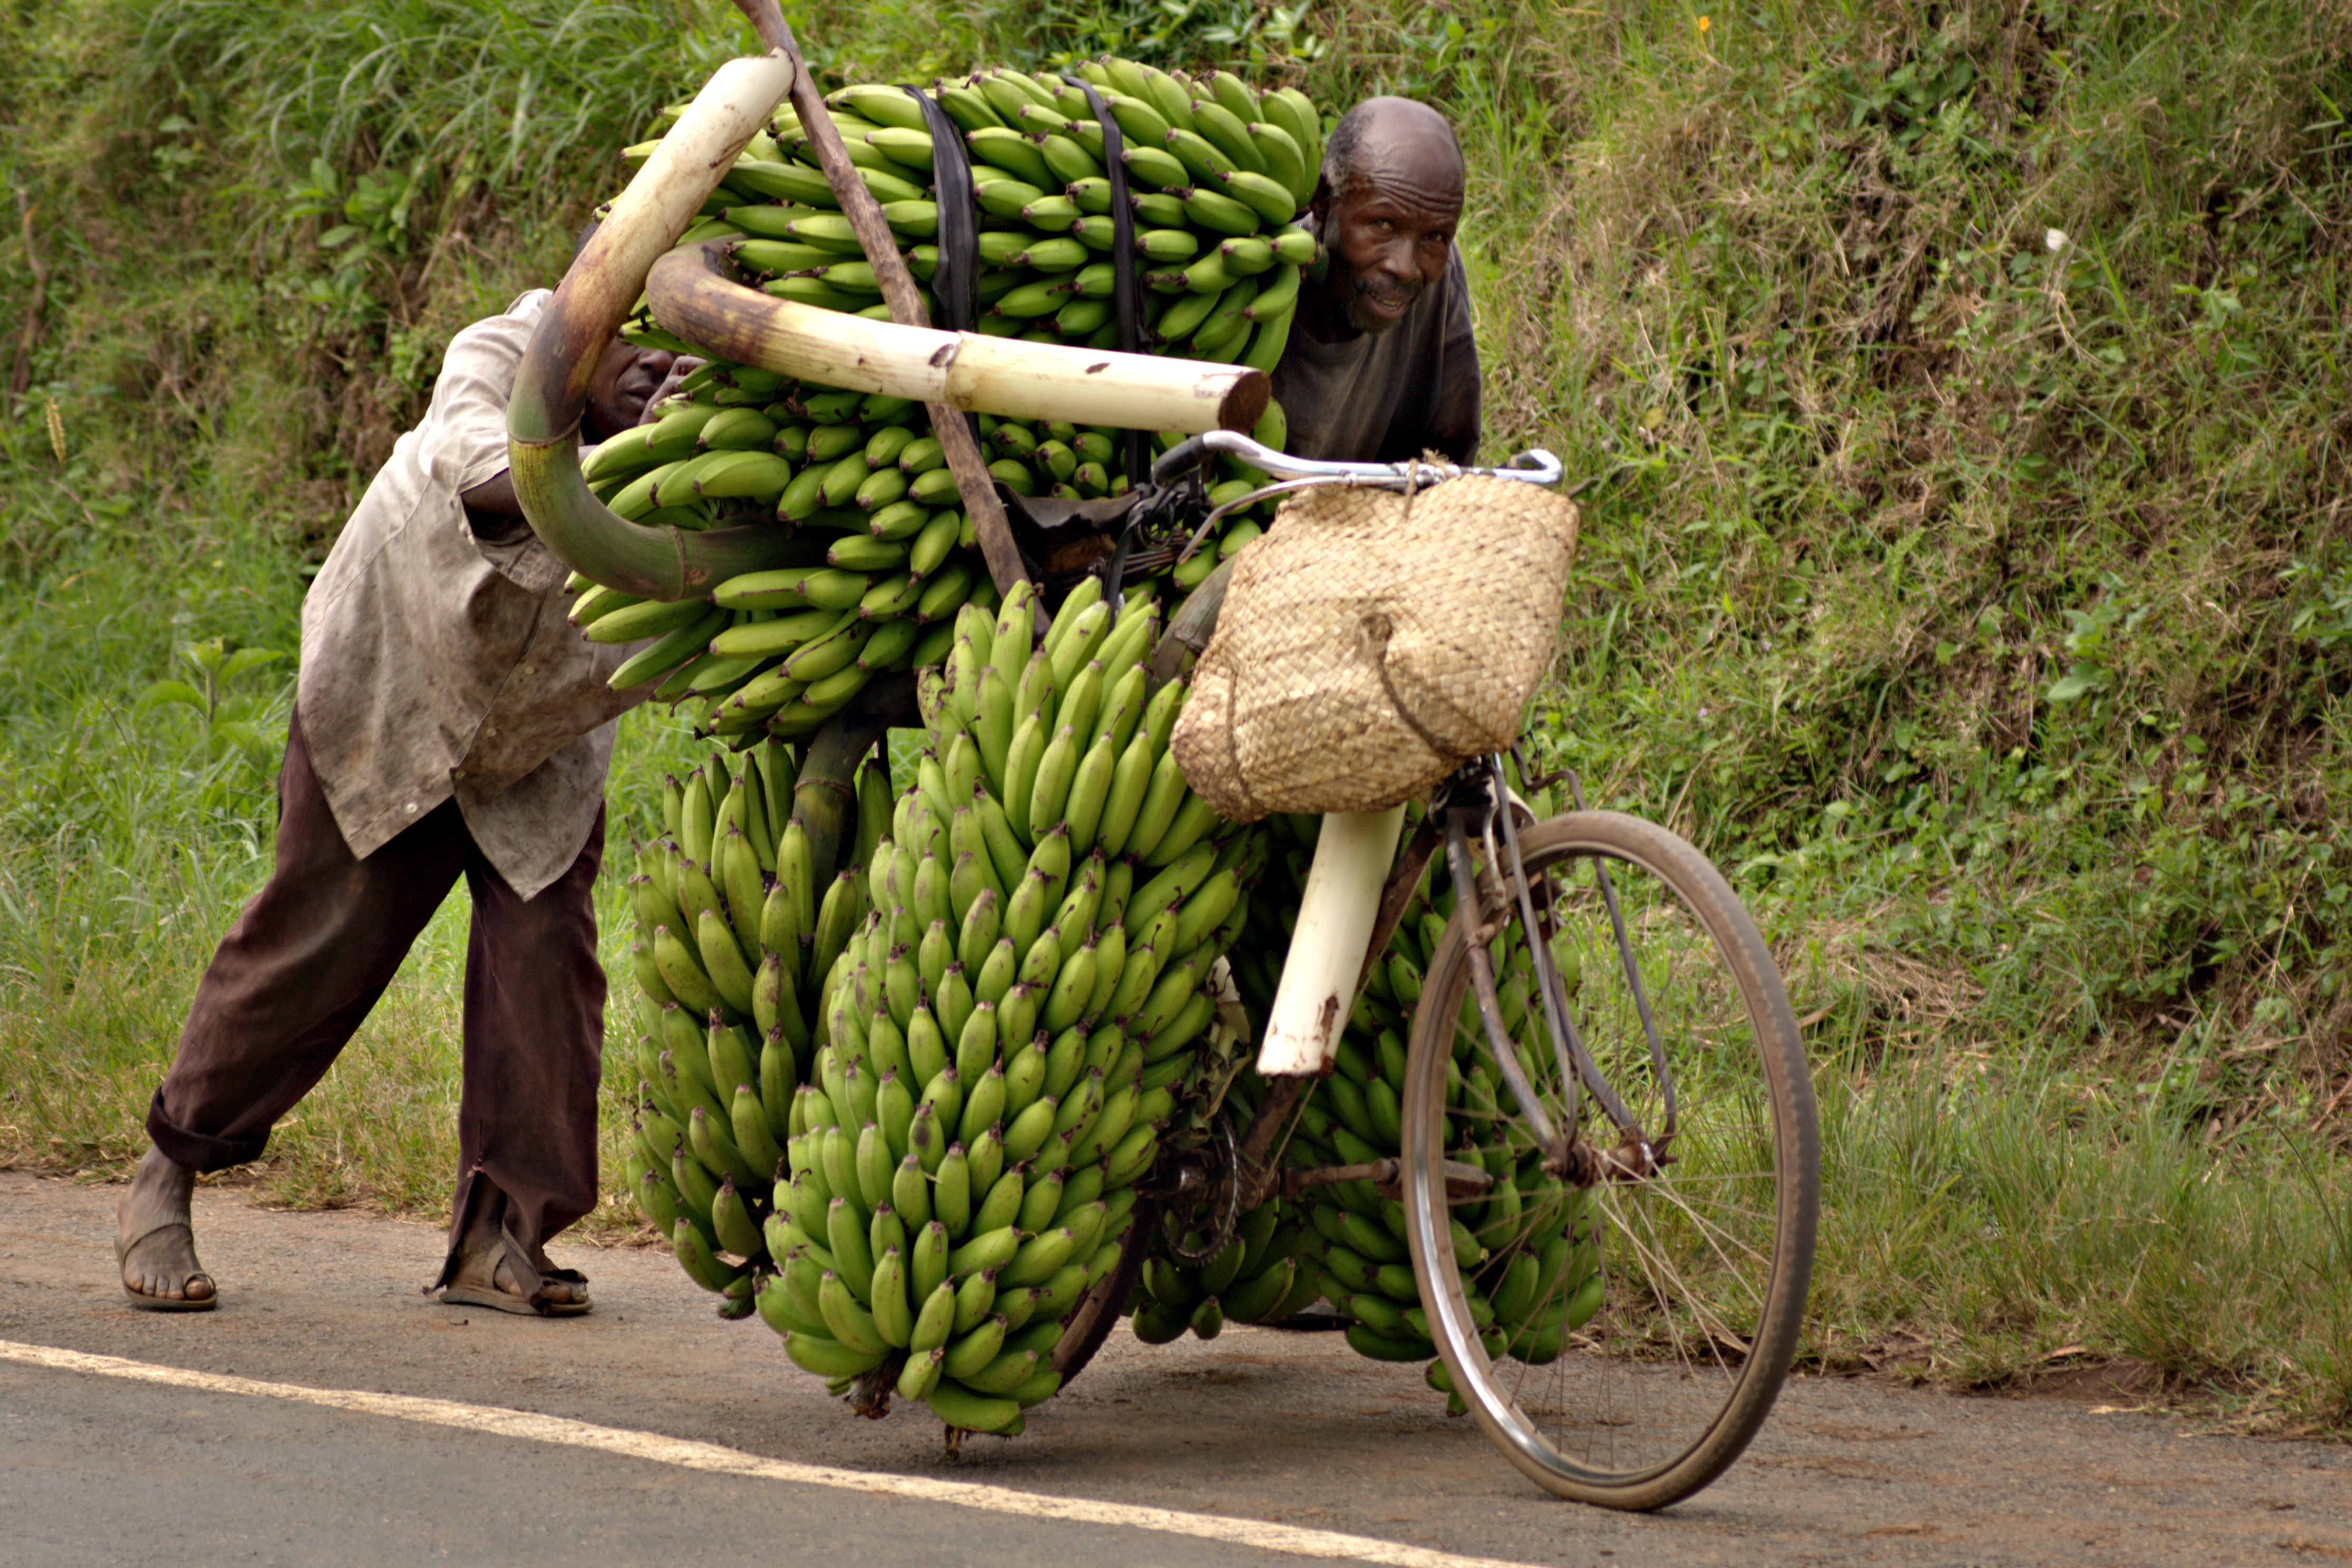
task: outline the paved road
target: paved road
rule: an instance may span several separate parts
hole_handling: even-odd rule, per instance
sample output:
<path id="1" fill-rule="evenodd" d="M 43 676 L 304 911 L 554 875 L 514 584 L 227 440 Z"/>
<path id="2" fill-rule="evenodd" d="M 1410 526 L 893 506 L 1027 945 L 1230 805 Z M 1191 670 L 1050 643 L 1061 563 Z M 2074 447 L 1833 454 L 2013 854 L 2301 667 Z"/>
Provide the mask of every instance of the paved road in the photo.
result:
<path id="1" fill-rule="evenodd" d="M 927 1415 L 857 1421 L 790 1365 L 762 1327 L 723 1323 L 660 1253 L 557 1248 L 595 1279 L 597 1313 L 561 1323 L 435 1306 L 415 1294 L 440 1256 L 437 1230 L 362 1215 L 262 1214 L 232 1191 L 198 1194 L 200 1246 L 226 1290 L 219 1312 L 187 1317 L 134 1313 L 121 1302 L 105 1242 L 115 1193 L 0 1172 L 0 1560 L 16 1565 L 560 1557 L 567 1566 L 769 1560 L 815 1542 L 839 1563 L 1198 1565 L 1301 1561 L 1251 1521 L 1298 1528 L 1289 1547 L 1370 1555 L 1312 1532 L 1336 1532 L 1428 1553 L 1532 1563 L 2302 1564 L 2352 1561 L 2352 1451 L 2197 1436 L 2182 1421 L 2072 1401 L 1960 1398 L 1854 1380 L 1795 1379 L 1750 1453 L 1708 1491 L 1660 1516 L 1626 1516 L 1560 1503 L 1528 1488 L 1465 1424 L 1445 1421 L 1415 1372 L 1360 1362 L 1332 1338 L 1231 1329 L 1215 1342 L 1145 1348 L 1122 1334 L 1013 1442 L 973 1438 L 952 1462 Z M 1173 1510 L 1160 1525 L 1060 1516 L 1097 1504 Z M 940 1500 L 957 1483 L 977 1483 L 976 1508 Z M 121 1360 L 58 1364 L 38 1347 Z M 519 1427 L 485 1408 L 563 1418 Z"/>

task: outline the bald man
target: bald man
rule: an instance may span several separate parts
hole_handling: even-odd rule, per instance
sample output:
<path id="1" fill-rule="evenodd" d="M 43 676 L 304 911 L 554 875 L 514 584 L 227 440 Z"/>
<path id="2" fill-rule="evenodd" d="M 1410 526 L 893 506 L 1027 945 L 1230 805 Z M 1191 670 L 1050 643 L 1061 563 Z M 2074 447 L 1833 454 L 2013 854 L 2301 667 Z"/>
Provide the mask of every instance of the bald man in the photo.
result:
<path id="1" fill-rule="evenodd" d="M 1344 116 L 1328 139 L 1309 218 L 1327 248 L 1320 274 L 1303 284 L 1292 334 L 1273 376 L 1273 391 L 1287 416 L 1290 452 L 1321 459 L 1399 461 L 1433 450 L 1463 464 L 1474 462 L 1480 437 L 1479 380 L 1464 269 L 1454 241 L 1464 200 L 1465 164 L 1453 130 L 1437 112 L 1414 100 L 1384 96 L 1365 100 Z"/>

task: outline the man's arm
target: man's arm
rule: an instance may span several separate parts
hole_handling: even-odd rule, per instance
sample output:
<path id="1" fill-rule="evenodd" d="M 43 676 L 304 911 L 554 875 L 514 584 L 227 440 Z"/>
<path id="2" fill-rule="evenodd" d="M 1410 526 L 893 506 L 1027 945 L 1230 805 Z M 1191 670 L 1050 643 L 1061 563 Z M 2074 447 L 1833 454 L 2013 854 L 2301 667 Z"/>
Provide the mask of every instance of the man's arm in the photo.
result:
<path id="1" fill-rule="evenodd" d="M 512 482 L 510 469 L 502 469 L 460 494 L 471 532 L 481 542 L 498 544 L 513 542 L 528 531 L 528 521 Z M 677 362 L 646 404 L 640 424 L 655 422 L 660 405 L 702 360 L 683 358 Z M 580 450 L 583 462 L 595 449 L 593 445 L 584 443 Z"/>
<path id="2" fill-rule="evenodd" d="M 462 493 L 460 499 L 465 507 L 469 529 L 477 539 L 487 543 L 504 543 L 518 538 L 528 525 L 509 470 L 502 470 Z"/>

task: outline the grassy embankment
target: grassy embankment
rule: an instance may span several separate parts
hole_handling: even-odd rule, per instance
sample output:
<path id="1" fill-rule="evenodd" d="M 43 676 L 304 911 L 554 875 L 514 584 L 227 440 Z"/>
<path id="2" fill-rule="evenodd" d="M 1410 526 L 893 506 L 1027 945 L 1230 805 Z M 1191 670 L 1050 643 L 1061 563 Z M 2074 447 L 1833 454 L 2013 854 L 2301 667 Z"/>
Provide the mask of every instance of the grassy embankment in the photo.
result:
<path id="1" fill-rule="evenodd" d="M 1249 7 L 1204 7 L 1171 36 L 1149 10 L 793 10 L 820 69 L 881 79 L 1095 44 L 1089 22 L 1183 62 L 1258 53 L 1331 103 L 1382 89 L 1431 96 L 1462 124 L 1475 174 L 1465 229 L 1488 366 L 1489 451 L 1540 441 L 1615 478 L 1590 501 L 1560 679 L 1538 714 L 1545 742 L 1601 800 L 1668 819 L 1728 866 L 1782 950 L 1824 1090 L 1832 1163 L 1811 1356 L 1991 1383 L 2085 1354 L 2139 1356 L 2250 1424 L 2326 1429 L 2352 1425 L 2352 1243 L 2343 1214 L 2352 860 L 2332 830 L 2352 809 L 2343 696 L 2352 662 L 2352 549 L 2342 526 L 2347 180 L 2344 30 L 2310 8 L 1880 7 L 1784 0 L 1734 15 L 1669 5 L 1480 4 L 1437 11 L 1326 5 L 1282 44 Z M 556 270 L 621 142 L 741 38 L 728 13 L 415 4 L 393 12 L 90 1 L 0 26 L 0 171 L 16 199 L 0 250 L 0 377 L 24 365 L 0 437 L 0 1161 L 105 1174 L 137 1152 L 139 1116 L 212 942 L 263 872 L 302 572 L 420 402 L 448 332 Z M 278 1201 L 436 1208 L 452 1159 L 458 904 L 453 902 L 345 1061 L 283 1128 L 257 1179 Z M 687 742 L 650 714 L 625 724 L 613 820 L 622 840 Z M 211 683 L 188 658 L 216 639 L 284 656 Z"/>

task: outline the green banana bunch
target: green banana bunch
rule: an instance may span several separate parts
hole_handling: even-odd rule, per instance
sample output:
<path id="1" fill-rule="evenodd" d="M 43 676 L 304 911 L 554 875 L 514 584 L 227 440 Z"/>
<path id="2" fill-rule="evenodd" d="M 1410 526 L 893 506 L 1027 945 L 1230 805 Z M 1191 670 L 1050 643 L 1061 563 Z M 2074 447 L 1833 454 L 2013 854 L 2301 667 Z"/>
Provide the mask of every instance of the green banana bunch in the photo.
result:
<path id="1" fill-rule="evenodd" d="M 1138 1339 L 1147 1343 L 1165 1343 L 1190 1331 L 1203 1339 L 1213 1339 L 1227 1322 L 1255 1323 L 1277 1320 L 1296 1313 L 1320 1297 L 1320 1275 L 1313 1258 L 1314 1232 L 1301 1227 L 1290 1205 L 1274 1198 L 1242 1217 L 1227 1243 L 1204 1264 L 1188 1268 L 1166 1256 L 1153 1256 L 1143 1268 L 1131 1327 Z M 1196 1235 L 1184 1238 L 1189 1250 L 1198 1250 L 1204 1239 Z"/>
<path id="2" fill-rule="evenodd" d="M 1307 1224 L 1298 1202 L 1270 1199 L 1240 1217 L 1225 1244 L 1202 1262 L 1187 1266 L 1177 1256 L 1198 1258 L 1210 1241 L 1199 1233 L 1174 1235 L 1179 1223 L 1172 1215 L 1139 1277 L 1131 1325 L 1136 1337 L 1147 1343 L 1168 1342 L 1189 1331 L 1203 1340 L 1214 1338 L 1227 1322 L 1257 1323 L 1289 1317 L 1320 1297 L 1319 1239 Z M 1255 1110 L 1259 1080 L 1243 1072 L 1256 1037 L 1222 1023 L 1202 1051 L 1203 1080 L 1188 1087 L 1181 1119 L 1202 1124 L 1223 1099 L 1237 1126 L 1248 1126 Z M 1244 931 L 1257 921 L 1262 900 L 1255 900 Z"/>
<path id="3" fill-rule="evenodd" d="M 776 1306 L 760 1306 L 797 1363 L 839 1384 L 923 1401 L 950 1426 L 1008 1433 L 1059 1384 L 1049 1361 L 1070 1311 L 1118 1265 L 1139 1178 L 1151 1164 L 1195 1041 L 1210 1024 L 1209 968 L 1247 918 L 1243 881 L 1223 859 L 1218 821 L 1184 785 L 1165 749 L 1185 688 L 1149 690 L 1145 662 L 1159 626 L 1150 595 L 1136 594 L 1116 616 L 1092 583 L 1074 591 L 1039 640 L 1025 583 L 993 615 L 966 605 L 943 673 L 925 685 L 926 748 L 863 868 L 873 906 L 817 981 L 813 1058 L 786 1122 L 786 1167 L 773 1192 L 770 1252 L 780 1263 Z"/>
<path id="4" fill-rule="evenodd" d="M 723 1295 L 721 1315 L 741 1318 L 758 1309 L 757 1291 L 776 1268 L 774 1186 L 787 1164 L 799 1089 L 814 1069 L 814 977 L 830 964 L 865 913 L 862 879 L 846 873 L 819 898 L 808 837 L 792 809 L 801 763 L 793 747 L 772 736 L 741 753 L 735 767 L 717 752 L 682 782 L 671 777 L 662 790 L 663 837 L 637 847 L 629 889 L 637 931 L 639 1112 L 628 1164 L 630 1188 L 646 1218 L 670 1241 L 689 1278 Z M 862 821 L 887 822 L 894 803 L 886 765 L 869 759 L 855 780 Z"/>
<path id="5" fill-rule="evenodd" d="M 1601 1277 L 1594 1214 L 1589 1201 L 1538 1210 L 1554 1191 L 1535 1153 L 1509 1146 L 1496 1109 L 1507 1093 L 1480 1063 L 1465 1073 L 1458 1065 L 1449 1073 L 1448 1105 L 1466 1112 L 1454 1120 L 1450 1157 L 1482 1166 L 1496 1179 L 1488 1198 L 1456 1210 L 1454 1238 L 1465 1296 L 1489 1354 L 1538 1363 L 1551 1361 L 1600 1305 Z M 1333 1072 L 1307 1104 L 1287 1156 L 1293 1163 L 1318 1165 L 1359 1163 L 1400 1155 L 1407 1036 L 1430 957 L 1451 913 L 1452 888 L 1441 874 L 1417 891 L 1342 1033 Z M 1347 1319 L 1349 1346 L 1373 1359 L 1429 1362 L 1430 1383 L 1460 1409 L 1436 1354 L 1410 1262 L 1402 1205 L 1362 1181 L 1309 1187 L 1298 1201 L 1321 1292 Z M 1286 841 L 1269 854 L 1262 897 L 1232 961 L 1236 984 L 1255 1019 L 1270 1005 L 1289 938 L 1283 916 L 1295 914 L 1319 821 L 1312 817 L 1281 817 L 1273 831 Z M 1517 1028 L 1533 995 L 1531 972 L 1515 928 L 1497 969 L 1506 1025 Z M 1461 1026 L 1480 1026 L 1466 1002 Z"/>
<path id="6" fill-rule="evenodd" d="M 601 445 L 583 465 L 591 489 L 625 518 L 691 529 L 758 523 L 789 526 L 802 548 L 794 563 L 732 578 L 702 601 L 647 602 L 583 584 L 571 616 L 588 639 L 614 645 L 651 638 L 610 678 L 616 689 L 655 682 L 658 699 L 698 704 L 702 728 L 711 734 L 807 737 L 877 675 L 938 662 L 946 653 L 955 614 L 968 600 L 992 606 L 996 595 L 952 489 L 923 488 L 924 461 L 937 462 L 937 443 L 923 436 L 921 409 L 903 399 L 823 390 L 748 367 L 715 362 L 698 371 L 656 421 Z"/>
<path id="7" fill-rule="evenodd" d="M 802 662 L 821 669 L 855 642 L 856 668 L 918 668 L 940 657 L 938 635 L 961 599 L 944 582 L 965 572 L 968 592 L 987 597 L 955 485 L 918 410 L 897 400 L 824 390 L 749 367 L 714 362 L 655 423 L 603 444 L 583 463 L 591 489 L 620 515 L 650 525 L 698 529 L 772 520 L 807 535 L 808 592 L 770 574 L 700 614 L 583 597 L 577 617 L 592 639 L 650 643 L 614 678 L 617 685 L 658 680 L 665 700 L 699 700 L 714 732 L 805 734 L 863 684 L 863 675 L 786 671 L 782 654 L 832 630 L 781 614 L 791 608 L 858 609 L 866 639 L 848 630 Z M 1083 66 L 1122 129 L 1151 351 L 1272 370 L 1288 336 L 1302 273 L 1320 254 L 1315 237 L 1294 221 L 1313 192 L 1321 155 L 1321 112 L 1293 89 L 1259 94 L 1230 73 L 1197 79 L 1114 58 Z M 965 140 L 980 226 L 976 330 L 1045 342 L 1115 347 L 1113 232 L 1102 131 L 1081 92 L 1058 78 L 988 68 L 931 89 Z M 790 110 L 747 145 L 689 237 L 733 237 L 736 262 L 768 292 L 809 305 L 887 319 L 877 282 Z M 938 202 L 930 134 L 919 105 L 899 88 L 854 84 L 831 94 L 826 109 L 860 177 L 879 201 L 917 279 L 936 278 Z M 1017 492 L 1087 500 L 1124 490 L 1118 430 L 981 417 L 992 474 Z M 1188 562 L 1178 581 L 1188 588 L 1264 525 L 1265 502 Z M 640 314 L 623 331 L 646 343 L 688 348 Z M 1217 478 L 1219 502 L 1247 493 L 1246 474 L 1228 464 Z M 1279 412 L 1257 434 L 1280 446 Z M 753 609 L 780 613 L 747 625 Z"/>
<path id="8" fill-rule="evenodd" d="M 838 1387 L 922 1399 L 951 1426 L 1008 1433 L 1058 1384 L 1045 1364 L 1069 1310 L 1118 1261 L 1135 1191 L 1167 1128 L 1195 1126 L 1237 1079 L 1247 1041 L 1213 997 L 1210 972 L 1244 928 L 1267 836 L 1230 831 L 1186 785 L 1166 747 L 1184 688 L 1150 689 L 1143 666 L 1158 626 L 1148 581 L 1116 616 L 1087 583 L 1038 639 L 1025 587 L 999 604 L 937 440 L 916 405 L 713 360 L 648 422 L 587 454 L 583 476 L 613 510 L 648 526 L 785 528 L 798 552 L 787 565 L 720 584 L 706 601 L 650 602 L 575 580 L 572 618 L 590 640 L 636 647 L 613 680 L 697 709 L 701 728 L 738 747 L 664 790 L 665 836 L 639 848 L 633 879 L 641 1097 L 627 1173 L 640 1207 L 730 1318 L 759 1313 L 798 1363 Z M 1303 97 L 1110 60 L 1086 67 L 1121 127 L 1152 350 L 1272 368 L 1318 247 L 1296 222 L 1320 166 L 1321 116 Z M 988 69 L 933 89 L 965 138 L 980 218 L 980 331 L 1098 346 L 1117 342 L 1105 138 L 1082 94 L 1060 79 Z M 876 279 L 790 113 L 753 138 L 687 237 L 732 237 L 738 264 L 779 298 L 885 317 Z M 861 779 L 857 849 L 822 887 L 791 806 L 803 741 L 883 671 L 921 669 L 929 749 L 904 795 L 874 766 Z M 827 109 L 919 279 L 937 274 L 935 161 L 921 109 L 900 89 L 856 85 L 833 95 Z M 1084 499 L 1122 491 L 1119 430 L 982 417 L 978 426 L 993 477 L 1017 491 Z M 1213 1294 L 1221 1315 L 1320 1285 L 1299 1244 L 1312 1234 L 1290 1214 Z M 1174 571 L 1187 587 L 1259 531 L 1263 504 Z M 1265 478 L 1229 464 L 1210 476 L 1216 502 L 1242 497 Z M 624 335 L 688 349 L 643 316 Z M 1279 447 L 1286 433 L 1276 406 L 1255 434 Z"/>

